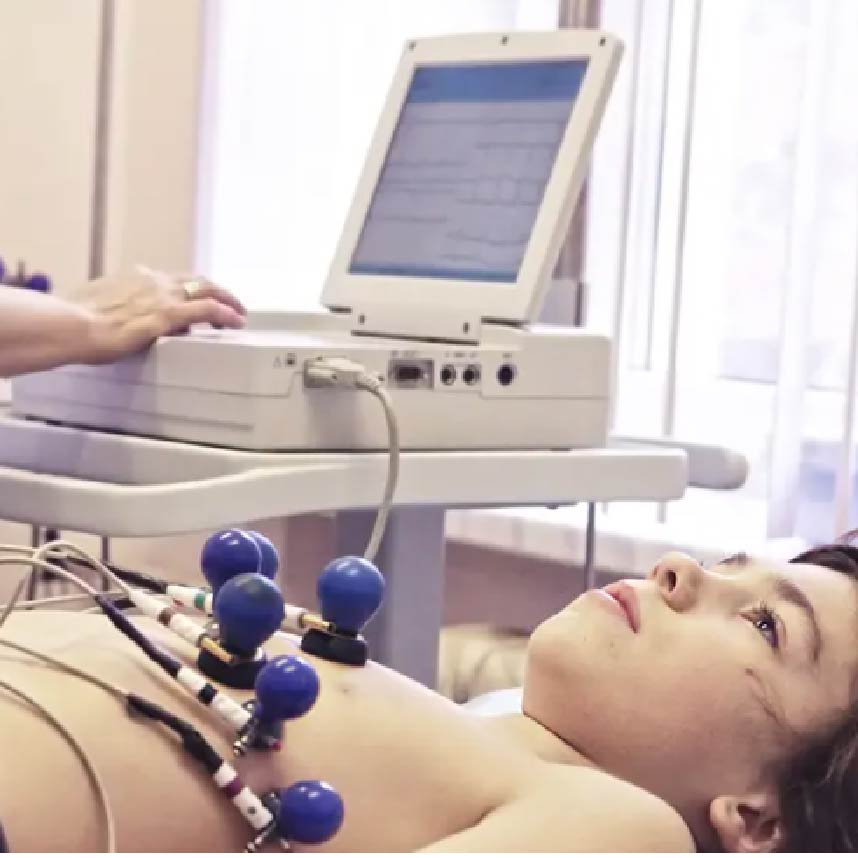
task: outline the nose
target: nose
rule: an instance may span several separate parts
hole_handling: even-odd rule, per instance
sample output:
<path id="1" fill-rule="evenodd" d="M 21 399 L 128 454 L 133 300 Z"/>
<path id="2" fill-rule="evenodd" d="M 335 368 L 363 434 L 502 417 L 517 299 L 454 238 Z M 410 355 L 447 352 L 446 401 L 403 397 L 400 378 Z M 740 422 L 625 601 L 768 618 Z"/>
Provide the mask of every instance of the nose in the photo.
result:
<path id="1" fill-rule="evenodd" d="M 655 582 L 663 599 L 676 611 L 685 611 L 693 607 L 699 596 L 701 584 L 705 573 L 699 563 L 689 556 L 680 552 L 671 552 L 663 557 L 656 565 L 648 577 Z"/>

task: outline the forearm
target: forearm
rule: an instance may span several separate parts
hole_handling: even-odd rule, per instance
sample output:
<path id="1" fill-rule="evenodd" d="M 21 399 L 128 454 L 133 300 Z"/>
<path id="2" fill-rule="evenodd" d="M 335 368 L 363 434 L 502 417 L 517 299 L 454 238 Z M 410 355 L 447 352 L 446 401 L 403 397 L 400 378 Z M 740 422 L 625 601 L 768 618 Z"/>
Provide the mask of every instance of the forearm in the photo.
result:
<path id="1" fill-rule="evenodd" d="M 81 307 L 50 295 L 36 294 L 24 289 L 1 287 L 0 292 L 0 377 L 6 378 L 25 373 L 49 369 L 63 364 L 83 361 L 88 353 L 92 325 L 90 312 Z"/>

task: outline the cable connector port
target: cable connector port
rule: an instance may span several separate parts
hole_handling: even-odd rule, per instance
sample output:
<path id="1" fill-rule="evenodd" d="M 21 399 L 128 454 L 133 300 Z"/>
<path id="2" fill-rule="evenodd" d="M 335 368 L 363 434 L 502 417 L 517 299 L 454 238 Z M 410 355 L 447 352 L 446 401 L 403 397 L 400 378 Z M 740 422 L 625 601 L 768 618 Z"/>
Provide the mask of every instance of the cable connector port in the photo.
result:
<path id="1" fill-rule="evenodd" d="M 335 387 L 340 388 L 355 388 L 366 387 L 368 382 L 382 383 L 379 377 L 368 372 L 364 366 L 347 358 L 337 357 L 313 358 L 305 362 L 303 370 L 304 385 L 309 388 Z"/>

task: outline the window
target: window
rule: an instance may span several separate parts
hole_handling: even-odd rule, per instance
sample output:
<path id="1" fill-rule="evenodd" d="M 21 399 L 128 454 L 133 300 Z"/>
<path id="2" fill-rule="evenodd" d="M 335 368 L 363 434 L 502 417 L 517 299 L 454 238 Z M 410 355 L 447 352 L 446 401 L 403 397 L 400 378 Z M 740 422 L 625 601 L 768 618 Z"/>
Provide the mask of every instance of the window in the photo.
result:
<path id="1" fill-rule="evenodd" d="M 695 493 L 669 508 L 668 517 L 685 529 L 738 531 L 751 539 L 800 535 L 811 542 L 831 538 L 839 527 L 858 520 L 858 505 L 835 516 L 834 503 L 841 460 L 853 325 L 858 229 L 858 112 L 853 108 L 858 66 L 850 35 L 858 31 L 858 6 L 848 0 L 707 0 L 691 3 L 604 1 L 603 26 L 624 36 L 629 45 L 623 79 L 615 92 L 613 125 L 604 129 L 594 173 L 588 275 L 593 293 L 594 323 L 620 332 L 619 392 L 615 428 L 625 434 L 656 433 L 736 447 L 748 455 L 752 466 L 749 484 L 736 496 Z M 631 140 L 627 243 L 622 241 L 623 144 Z M 618 323 L 616 297 L 623 287 L 625 298 Z"/>

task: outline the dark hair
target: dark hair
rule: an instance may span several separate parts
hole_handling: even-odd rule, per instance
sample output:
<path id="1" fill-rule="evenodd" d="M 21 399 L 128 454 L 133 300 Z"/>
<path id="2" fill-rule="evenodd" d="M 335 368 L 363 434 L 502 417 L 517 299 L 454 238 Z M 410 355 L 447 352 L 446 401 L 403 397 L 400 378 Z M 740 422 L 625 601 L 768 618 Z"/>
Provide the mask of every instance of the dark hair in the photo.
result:
<path id="1" fill-rule="evenodd" d="M 858 700 L 853 700 L 848 712 L 834 724 L 800 743 L 799 749 L 780 769 L 778 779 L 781 816 L 784 833 L 783 852 L 854 852 L 858 846 Z M 789 562 L 819 565 L 843 573 L 858 582 L 858 548 L 846 544 L 857 535 L 854 531 L 841 538 L 841 542 L 812 549 L 796 556 Z"/>

